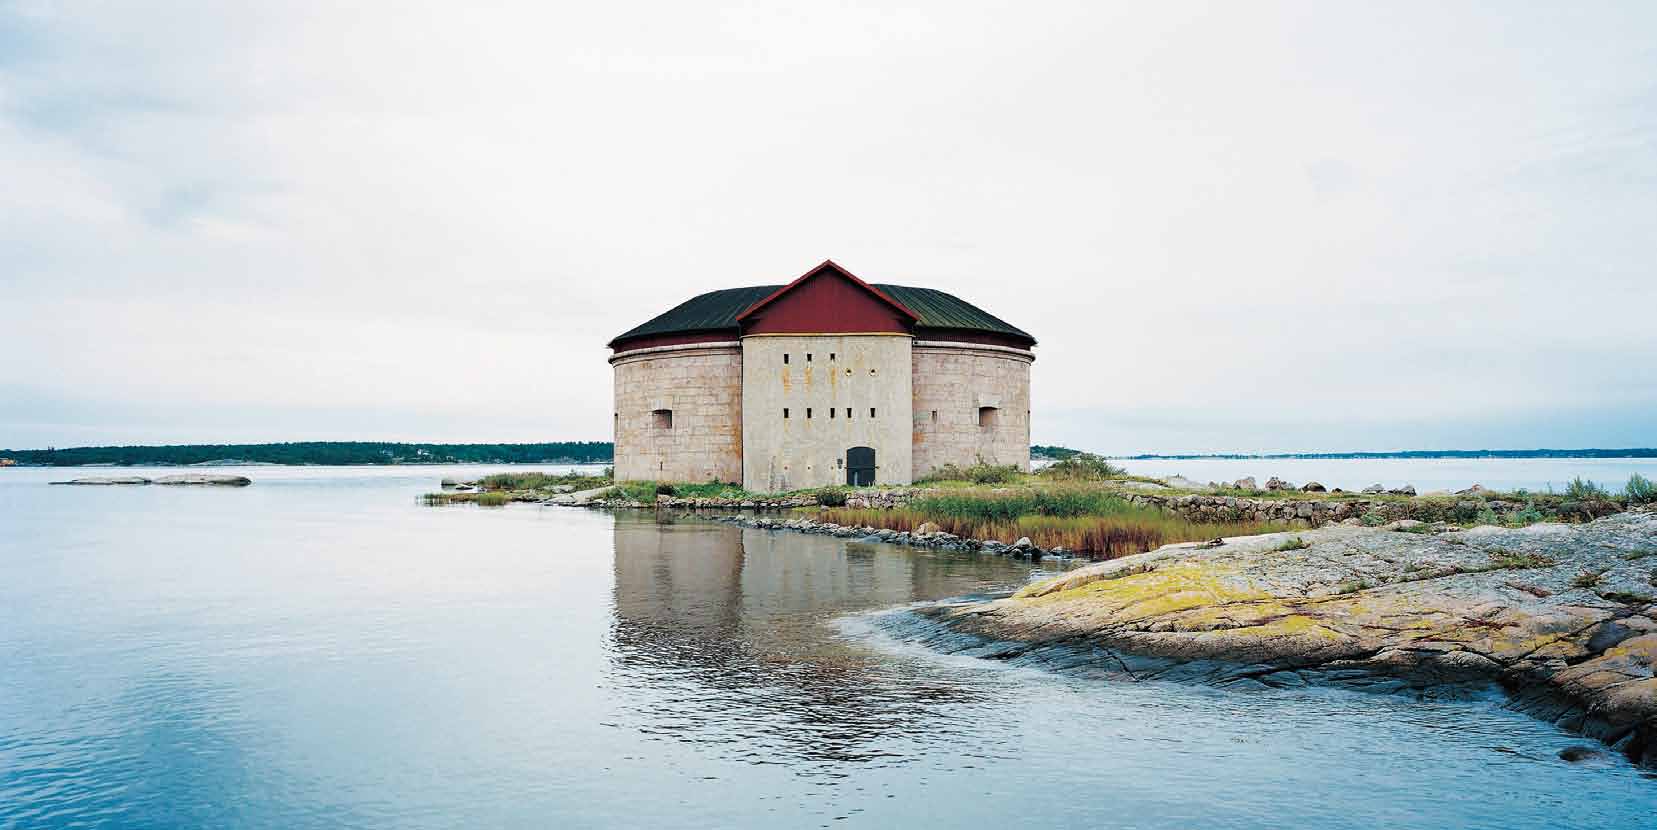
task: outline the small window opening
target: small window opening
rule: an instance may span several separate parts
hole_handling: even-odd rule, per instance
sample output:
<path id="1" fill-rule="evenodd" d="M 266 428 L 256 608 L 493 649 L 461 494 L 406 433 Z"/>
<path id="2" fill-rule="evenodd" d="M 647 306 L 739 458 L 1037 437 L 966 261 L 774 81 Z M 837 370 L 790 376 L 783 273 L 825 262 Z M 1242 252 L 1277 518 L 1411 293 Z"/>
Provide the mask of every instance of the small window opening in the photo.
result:
<path id="1" fill-rule="evenodd" d="M 933 409 L 930 413 L 930 419 L 932 423 L 936 424 L 938 420 L 938 411 Z"/>
<path id="2" fill-rule="evenodd" d="M 852 408 L 848 407 L 846 409 L 846 418 L 849 419 L 852 417 Z"/>
<path id="3" fill-rule="evenodd" d="M 868 371 L 871 376 L 876 374 L 876 368 L 872 368 Z"/>
<path id="4" fill-rule="evenodd" d="M 836 353 L 831 352 L 829 355 L 829 361 L 832 362 L 836 360 Z"/>
<path id="5" fill-rule="evenodd" d="M 653 425 L 659 429 L 672 429 L 673 425 L 673 413 L 671 409 L 657 409 L 652 411 L 653 421 Z"/>
<path id="6" fill-rule="evenodd" d="M 830 415 L 831 419 L 835 419 L 837 410 L 831 407 L 830 411 Z"/>
<path id="7" fill-rule="evenodd" d="M 783 418 L 787 420 L 790 416 L 790 409 L 786 407 L 783 410 Z"/>
<path id="8" fill-rule="evenodd" d="M 807 362 L 809 363 L 813 361 L 813 353 L 806 353 L 805 357 Z"/>
<path id="9" fill-rule="evenodd" d="M 992 428 L 997 425 L 998 415 L 998 409 L 995 407 L 984 406 L 979 408 L 978 415 L 979 427 L 985 429 Z"/>
<path id="10" fill-rule="evenodd" d="M 790 356 L 788 353 L 784 353 L 783 358 L 783 362 L 786 366 L 790 361 Z"/>
<path id="11" fill-rule="evenodd" d="M 812 418 L 813 410 L 809 407 L 804 411 L 806 412 L 805 417 L 808 419 Z"/>
<path id="12" fill-rule="evenodd" d="M 876 417 L 876 409 L 871 407 L 869 411 L 869 417 L 872 419 Z"/>
<path id="13" fill-rule="evenodd" d="M 852 373 L 852 369 L 848 367 L 848 368 L 845 369 L 845 374 L 849 377 Z"/>

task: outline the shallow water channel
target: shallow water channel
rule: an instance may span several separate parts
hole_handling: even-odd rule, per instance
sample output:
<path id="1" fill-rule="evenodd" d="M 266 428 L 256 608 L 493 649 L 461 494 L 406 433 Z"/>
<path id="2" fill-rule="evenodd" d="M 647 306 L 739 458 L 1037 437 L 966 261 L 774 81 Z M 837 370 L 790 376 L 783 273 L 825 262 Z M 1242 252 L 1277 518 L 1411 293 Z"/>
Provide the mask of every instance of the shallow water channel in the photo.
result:
<path id="1" fill-rule="evenodd" d="M 533 506 L 423 508 L 415 498 L 456 469 L 253 468 L 254 486 L 240 489 L 46 487 L 52 470 L 0 472 L 0 827 L 798 827 L 802 826 L 1293 827 L 1647 827 L 1657 806 L 1657 780 L 1615 757 L 1568 765 L 1556 753 L 1585 742 L 1484 701 L 1439 701 L 1326 690 L 1230 691 L 1168 683 L 1107 683 L 963 657 L 941 657 L 891 634 L 908 604 L 1020 586 L 1037 565 L 990 556 L 919 550 L 695 521 Z"/>

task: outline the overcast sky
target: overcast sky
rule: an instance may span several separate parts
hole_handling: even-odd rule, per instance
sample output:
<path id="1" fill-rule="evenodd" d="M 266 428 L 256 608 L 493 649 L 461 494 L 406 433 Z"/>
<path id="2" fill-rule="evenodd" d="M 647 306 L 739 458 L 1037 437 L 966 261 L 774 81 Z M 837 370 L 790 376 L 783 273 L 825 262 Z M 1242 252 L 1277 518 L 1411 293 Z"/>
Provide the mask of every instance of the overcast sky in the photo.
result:
<path id="1" fill-rule="evenodd" d="M 434 3 L 88 3 L 0 1 L 0 446 L 345 439 L 475 441 L 608 440 L 612 401 L 607 339 L 702 290 L 787 281 L 827 257 L 872 281 L 936 287 L 959 295 L 1035 334 L 1034 440 L 1112 452 L 1657 446 L 1657 3 L 856 3 Z"/>

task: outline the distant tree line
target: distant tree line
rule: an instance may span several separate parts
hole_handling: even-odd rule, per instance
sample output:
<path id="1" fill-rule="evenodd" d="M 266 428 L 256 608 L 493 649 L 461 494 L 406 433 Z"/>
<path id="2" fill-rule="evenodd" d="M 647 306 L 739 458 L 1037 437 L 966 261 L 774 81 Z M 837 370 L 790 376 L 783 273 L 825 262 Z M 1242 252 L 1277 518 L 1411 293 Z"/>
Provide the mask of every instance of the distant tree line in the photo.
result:
<path id="1" fill-rule="evenodd" d="M 418 444 L 382 442 L 289 442 L 264 444 L 230 444 L 53 448 L 38 450 L 0 450 L 0 455 L 25 465 L 76 466 L 93 464 L 125 466 L 184 465 L 218 461 L 235 461 L 292 465 L 377 465 L 443 463 L 610 463 L 613 458 L 613 442 L 562 442 L 507 444 Z"/>
<path id="2" fill-rule="evenodd" d="M 1062 460 L 1078 456 L 1082 451 L 1067 447 L 1046 445 L 1032 445 L 1030 451 L 1031 457 Z"/>

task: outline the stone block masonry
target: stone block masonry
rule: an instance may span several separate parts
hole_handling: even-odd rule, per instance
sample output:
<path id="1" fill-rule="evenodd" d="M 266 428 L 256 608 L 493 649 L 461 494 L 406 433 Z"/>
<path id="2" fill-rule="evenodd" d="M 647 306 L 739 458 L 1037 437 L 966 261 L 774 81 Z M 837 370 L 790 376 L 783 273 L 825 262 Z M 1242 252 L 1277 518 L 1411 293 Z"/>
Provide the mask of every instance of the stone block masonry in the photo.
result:
<path id="1" fill-rule="evenodd" d="M 614 357 L 614 392 L 615 472 L 617 480 L 712 481 L 739 482 L 742 474 L 742 353 L 735 343 L 639 350 Z"/>
<path id="2" fill-rule="evenodd" d="M 1026 472 L 1030 467 L 1030 368 L 1034 357 L 1027 351 L 970 344 L 948 344 L 918 340 L 912 349 L 913 395 L 912 431 L 914 475 L 922 478 L 945 464 L 970 465 L 981 459 L 990 463 L 1015 466 Z"/>

